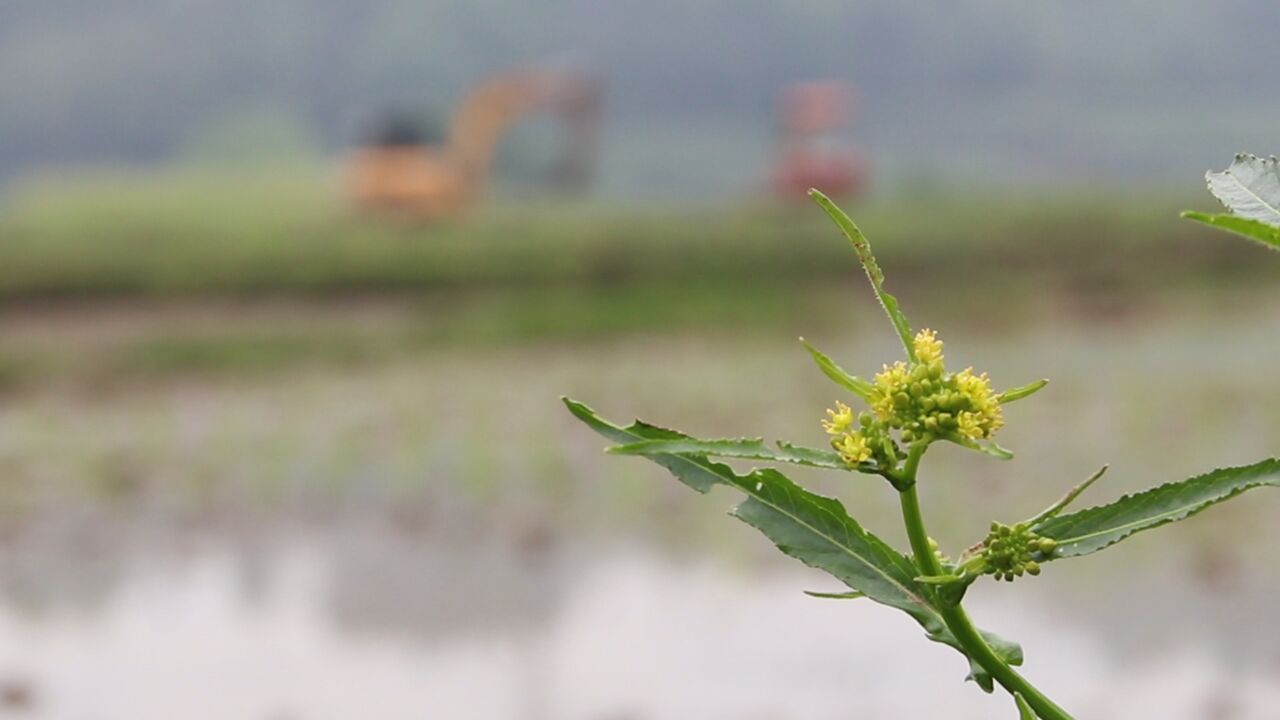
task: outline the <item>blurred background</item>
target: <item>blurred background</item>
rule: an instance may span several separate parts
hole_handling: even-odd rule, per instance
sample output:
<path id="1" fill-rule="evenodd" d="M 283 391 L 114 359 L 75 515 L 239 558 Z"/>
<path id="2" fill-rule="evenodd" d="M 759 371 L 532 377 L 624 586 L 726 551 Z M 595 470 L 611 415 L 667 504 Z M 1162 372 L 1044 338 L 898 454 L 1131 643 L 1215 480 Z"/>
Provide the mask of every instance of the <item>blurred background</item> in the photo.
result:
<path id="1" fill-rule="evenodd" d="M 696 496 L 643 460 L 604 457 L 600 439 L 565 413 L 558 396 L 573 395 L 618 421 L 637 416 L 706 437 L 765 435 L 820 446 L 822 413 L 838 396 L 795 340 L 802 334 L 860 375 L 895 357 L 895 342 L 845 242 L 802 194 L 812 184 L 838 196 L 874 242 L 892 287 L 916 325 L 940 328 L 952 364 L 989 369 L 998 388 L 1051 377 L 1049 389 L 1008 409 L 1009 464 L 942 447 L 932 456 L 923 493 L 933 532 L 953 552 L 981 538 L 990 520 L 1028 517 L 1105 462 L 1112 468 L 1091 499 L 1274 455 L 1280 447 L 1280 258 L 1176 218 L 1179 208 L 1213 209 L 1201 176 L 1238 153 L 1280 149 L 1280 9 L 1269 0 L 1102 3 L 739 1 L 439 0 L 223 1 L 49 0 L 0 4 L 0 718 L 415 718 L 552 720 L 1009 718 L 1009 702 L 962 684 L 966 664 L 890 609 L 803 596 L 836 583 L 787 561 L 750 528 L 725 517 L 732 495 Z M 1280 499 L 1263 492 L 1091 559 L 1059 564 L 1015 590 L 980 582 L 969 595 L 980 623 L 1025 645 L 1028 675 L 1081 718 L 1271 719 L 1280 705 L 1280 622 L 1272 611 L 1279 584 Z M 797 473 L 891 541 L 902 542 L 893 495 L 871 479 Z"/>

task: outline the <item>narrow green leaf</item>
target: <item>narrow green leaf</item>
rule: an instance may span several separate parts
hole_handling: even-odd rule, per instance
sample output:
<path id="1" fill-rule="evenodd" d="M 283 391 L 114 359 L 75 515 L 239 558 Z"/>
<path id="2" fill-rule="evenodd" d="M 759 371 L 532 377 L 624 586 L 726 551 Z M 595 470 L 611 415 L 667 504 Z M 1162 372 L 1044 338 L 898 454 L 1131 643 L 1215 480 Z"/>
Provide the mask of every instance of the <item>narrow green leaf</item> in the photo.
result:
<path id="1" fill-rule="evenodd" d="M 1193 211 L 1183 211 L 1182 217 L 1237 234 L 1259 243 L 1273 250 L 1280 250 L 1280 229 L 1259 221 L 1228 214 L 1210 214 Z"/>
<path id="2" fill-rule="evenodd" d="M 1033 710 L 1020 693 L 1014 693 L 1014 699 L 1019 712 L 1020 720 L 1038 720 Z"/>
<path id="3" fill-rule="evenodd" d="M 989 455 L 1002 460 L 1010 460 L 1014 458 L 1013 452 L 1001 446 L 993 441 L 979 444 L 979 450 Z"/>
<path id="4" fill-rule="evenodd" d="M 807 596 L 823 599 L 861 599 L 867 596 L 863 593 L 854 591 L 841 593 L 834 593 L 811 591 L 804 591 Z"/>
<path id="5" fill-rule="evenodd" d="M 796 445 L 783 441 L 778 441 L 776 445 L 780 454 L 791 458 L 783 461 L 806 465 L 834 469 L 848 469 L 837 453 L 829 450 L 810 448 Z M 863 463 L 871 470 L 875 470 L 874 463 Z"/>
<path id="6" fill-rule="evenodd" d="M 1048 520 L 1056 516 L 1106 473 L 1109 468 L 1108 464 L 1103 466 L 1083 482 L 1076 485 L 1061 498 L 1029 521 L 1029 524 L 1034 525 Z"/>
<path id="7" fill-rule="evenodd" d="M 1229 499 L 1249 489 L 1264 486 L 1280 486 L 1280 459 L 1268 459 L 1252 465 L 1217 470 L 1183 481 L 1164 485 L 1139 493 L 1125 496 L 1113 503 L 1055 517 L 1032 526 L 1035 532 L 1059 542 L 1054 558 L 1087 555 L 1110 546 L 1135 533 L 1189 517 L 1212 505 Z"/>
<path id="8" fill-rule="evenodd" d="M 998 402 L 1005 404 L 1028 397 L 1041 389 L 1047 385 L 1049 381 L 1046 379 L 1042 379 L 1027 385 L 1002 392 L 997 398 Z"/>
<path id="9" fill-rule="evenodd" d="M 1010 451 L 1000 446 L 993 441 L 984 442 L 979 442 L 958 434 L 945 435 L 943 439 L 961 446 L 996 458 L 1002 460 L 1010 460 L 1014 458 L 1014 454 Z"/>
<path id="10" fill-rule="evenodd" d="M 1244 153 L 1236 155 L 1232 164 L 1226 171 L 1205 173 L 1210 192 L 1237 217 L 1258 221 L 1274 227 L 1280 227 L 1280 162 L 1274 157 L 1264 159 Z"/>
<path id="11" fill-rule="evenodd" d="M 828 573 L 876 602 L 905 611 L 924 627 L 929 638 L 965 652 L 947 628 L 927 592 L 914 578 L 918 571 L 911 560 L 865 529 L 849 516 L 839 501 L 806 491 L 774 469 L 761 469 L 741 476 L 724 464 L 709 462 L 699 456 L 662 454 L 645 456 L 663 466 L 684 483 L 704 493 L 714 484 L 723 484 L 737 489 L 748 497 L 734 509 L 733 515 L 764 533 L 786 554 Z M 686 439 L 679 434 L 637 421 L 626 428 L 608 423 L 583 404 L 563 399 L 572 413 L 609 440 L 616 442 L 637 442 L 649 439 Z M 984 634 L 993 648 L 1012 665 L 1022 663 L 1021 648 L 992 634 Z M 970 659 L 972 679 L 989 692 L 993 687 L 992 678 Z"/>
<path id="12" fill-rule="evenodd" d="M 865 401 L 870 401 L 873 388 L 872 383 L 864 379 L 849 374 L 823 353 L 807 342 L 803 337 L 799 339 L 811 355 L 823 373 L 834 382 L 850 391 Z"/>
<path id="13" fill-rule="evenodd" d="M 759 438 L 700 440 L 688 437 L 681 437 L 677 439 L 649 440 L 624 444 L 608 448 L 608 453 L 626 455 L 685 455 L 727 457 L 783 462 L 822 468 L 844 470 L 849 469 L 835 452 L 780 443 L 777 449 L 768 446 Z"/>
<path id="14" fill-rule="evenodd" d="M 863 266 L 877 297 L 900 337 L 908 358 L 912 361 L 916 361 L 911 328 L 896 299 L 884 290 L 884 276 L 873 255 L 870 242 L 848 216 L 826 196 L 816 189 L 810 189 L 809 194 L 823 208 L 852 244 Z"/>

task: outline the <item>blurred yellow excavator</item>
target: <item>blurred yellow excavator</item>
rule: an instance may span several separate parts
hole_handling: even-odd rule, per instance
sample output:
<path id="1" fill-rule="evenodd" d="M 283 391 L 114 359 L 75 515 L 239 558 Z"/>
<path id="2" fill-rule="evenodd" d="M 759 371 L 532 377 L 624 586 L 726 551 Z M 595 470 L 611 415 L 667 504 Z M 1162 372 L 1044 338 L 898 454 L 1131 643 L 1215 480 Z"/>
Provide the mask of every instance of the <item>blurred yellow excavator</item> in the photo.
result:
<path id="1" fill-rule="evenodd" d="M 359 208 L 374 211 L 392 212 L 427 222 L 459 216 L 477 200 L 488 182 L 497 149 L 506 130 L 522 117 L 535 111 L 550 111 L 562 116 L 569 134 L 555 173 L 560 186 L 582 185 L 587 181 L 593 164 L 600 103 L 598 82 L 583 74 L 566 70 L 518 70 L 494 77 L 471 91 L 456 108 L 443 143 L 426 143 L 414 129 L 406 124 L 390 124 L 349 158 L 346 181 L 349 194 Z"/>

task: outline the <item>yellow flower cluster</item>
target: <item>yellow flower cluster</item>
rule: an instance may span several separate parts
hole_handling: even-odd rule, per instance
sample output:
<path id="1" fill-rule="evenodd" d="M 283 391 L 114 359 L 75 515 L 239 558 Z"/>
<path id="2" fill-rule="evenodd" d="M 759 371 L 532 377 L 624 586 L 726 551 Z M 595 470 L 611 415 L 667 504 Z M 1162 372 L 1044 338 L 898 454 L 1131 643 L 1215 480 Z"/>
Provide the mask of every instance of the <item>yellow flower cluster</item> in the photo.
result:
<path id="1" fill-rule="evenodd" d="M 926 329 L 918 332 L 912 345 L 918 362 L 911 365 L 901 362 L 885 367 L 875 378 L 871 404 L 877 418 L 902 431 L 903 439 L 908 442 L 923 435 L 943 436 L 954 433 L 972 440 L 989 439 L 1003 424 L 1002 410 L 986 374 L 974 375 L 972 368 L 952 374 L 945 371 L 942 343 L 933 331 Z"/>
<path id="2" fill-rule="evenodd" d="M 898 430 L 903 442 L 910 443 L 925 437 L 976 440 L 990 439 L 1003 424 L 1001 405 L 985 373 L 976 375 L 970 367 L 958 373 L 948 373 L 944 366 L 943 344 L 932 330 L 924 329 L 915 336 L 913 344 L 915 362 L 909 363 L 900 361 L 884 367 L 875 377 L 868 400 L 871 410 L 856 417 L 847 405 L 838 402 L 835 410 L 828 410 L 829 418 L 822 425 L 832 437 L 832 446 L 850 466 L 870 460 L 874 449 L 889 443 L 888 430 Z"/>

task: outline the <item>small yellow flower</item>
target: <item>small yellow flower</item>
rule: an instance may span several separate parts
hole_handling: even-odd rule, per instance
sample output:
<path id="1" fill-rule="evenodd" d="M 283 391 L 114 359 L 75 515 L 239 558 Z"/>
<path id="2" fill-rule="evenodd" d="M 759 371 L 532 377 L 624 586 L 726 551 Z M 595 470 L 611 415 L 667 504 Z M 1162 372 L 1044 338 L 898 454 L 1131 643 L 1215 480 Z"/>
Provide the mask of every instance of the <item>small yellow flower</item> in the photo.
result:
<path id="1" fill-rule="evenodd" d="M 822 420 L 822 425 L 828 434 L 835 436 L 843 434 L 852 426 L 854 419 L 853 412 L 849 406 L 837 400 L 836 405 L 836 410 L 826 410 L 830 420 Z"/>
<path id="2" fill-rule="evenodd" d="M 931 329 L 922 329 L 914 338 L 913 346 L 916 357 L 919 363 L 929 365 L 943 361 L 943 343 L 937 339 L 936 334 Z"/>
<path id="3" fill-rule="evenodd" d="M 859 432 L 849 432 L 832 441 L 833 447 L 847 465 L 854 466 L 871 458 L 872 454 L 871 449 L 865 437 Z"/>

